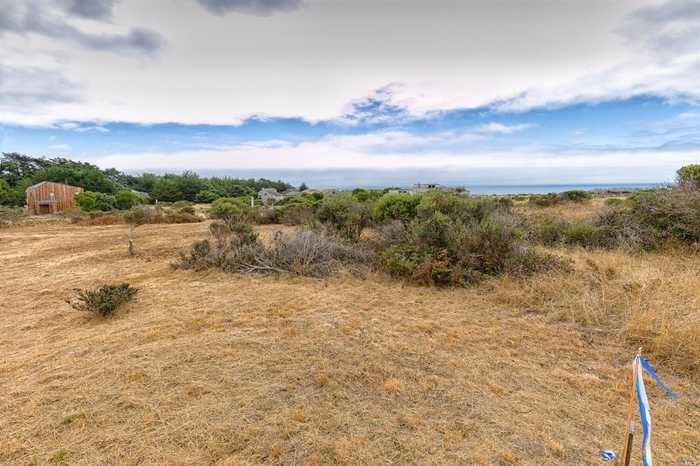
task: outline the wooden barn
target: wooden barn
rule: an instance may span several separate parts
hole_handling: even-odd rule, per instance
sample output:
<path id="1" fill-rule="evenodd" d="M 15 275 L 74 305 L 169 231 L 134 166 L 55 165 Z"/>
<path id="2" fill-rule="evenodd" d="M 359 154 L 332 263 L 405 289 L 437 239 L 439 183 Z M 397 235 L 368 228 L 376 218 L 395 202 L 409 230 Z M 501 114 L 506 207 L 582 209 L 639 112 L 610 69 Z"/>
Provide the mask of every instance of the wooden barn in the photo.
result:
<path id="1" fill-rule="evenodd" d="M 55 213 L 63 211 L 67 209 L 77 207 L 75 195 L 83 191 L 82 188 L 54 182 L 45 181 L 31 186 L 26 189 L 26 202 L 29 215 L 38 215 Z"/>

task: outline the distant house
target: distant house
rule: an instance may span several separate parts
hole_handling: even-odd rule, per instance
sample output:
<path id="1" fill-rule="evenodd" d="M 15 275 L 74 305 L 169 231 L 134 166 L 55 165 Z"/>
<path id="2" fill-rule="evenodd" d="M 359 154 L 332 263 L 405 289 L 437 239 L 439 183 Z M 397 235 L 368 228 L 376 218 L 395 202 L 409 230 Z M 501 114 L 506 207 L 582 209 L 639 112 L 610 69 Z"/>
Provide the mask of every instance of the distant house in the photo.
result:
<path id="1" fill-rule="evenodd" d="M 419 193 L 423 193 L 432 190 L 437 190 L 447 192 L 454 192 L 456 189 L 438 184 L 432 183 L 415 183 L 408 191 L 415 194 Z"/>
<path id="2" fill-rule="evenodd" d="M 26 199 L 27 211 L 29 215 L 37 215 L 57 213 L 77 206 L 75 198 L 76 194 L 82 192 L 83 188 L 72 186 L 65 184 L 46 181 L 31 186 L 26 189 Z"/>
<path id="3" fill-rule="evenodd" d="M 263 188 L 258 192 L 258 196 L 261 201 L 265 204 L 271 204 L 284 198 L 285 197 L 276 190 L 277 189 L 271 188 Z"/>
<path id="4" fill-rule="evenodd" d="M 272 204 L 279 201 L 287 198 L 299 196 L 302 192 L 295 190 L 289 190 L 282 193 L 273 188 L 262 188 L 258 193 L 258 198 L 265 204 Z M 308 190 L 307 193 L 312 191 Z"/>

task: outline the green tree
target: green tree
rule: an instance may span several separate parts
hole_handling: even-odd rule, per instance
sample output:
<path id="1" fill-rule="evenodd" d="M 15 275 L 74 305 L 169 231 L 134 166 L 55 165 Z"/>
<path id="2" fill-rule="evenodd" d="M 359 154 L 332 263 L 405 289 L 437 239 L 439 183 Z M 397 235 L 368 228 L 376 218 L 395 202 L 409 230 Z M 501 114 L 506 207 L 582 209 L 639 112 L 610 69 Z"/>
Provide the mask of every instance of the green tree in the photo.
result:
<path id="1" fill-rule="evenodd" d="M 143 203 L 143 199 L 137 194 L 129 190 L 122 190 L 115 193 L 116 205 L 117 209 L 121 210 L 125 210 L 130 209 L 135 206 Z"/>
<path id="2" fill-rule="evenodd" d="M 692 164 L 681 167 L 677 172 L 677 181 L 679 185 L 687 187 L 696 188 L 696 189 L 700 188 L 700 164 Z"/>
<path id="3" fill-rule="evenodd" d="M 31 178 L 39 171 L 47 168 L 52 164 L 49 160 L 42 158 L 37 158 L 17 153 L 3 153 L 0 162 L 0 178 L 4 179 L 11 188 L 15 186 L 22 180 Z"/>
<path id="4" fill-rule="evenodd" d="M 32 179 L 36 183 L 43 181 L 49 181 L 77 186 L 89 191 L 107 193 L 113 193 L 117 191 L 119 186 L 106 175 L 97 167 L 86 164 L 76 164 L 70 163 L 53 165 L 35 173 Z"/>
<path id="5" fill-rule="evenodd" d="M 305 182 L 302 182 L 298 189 L 301 192 L 308 190 L 308 187 Z"/>
<path id="6" fill-rule="evenodd" d="M 15 195 L 13 190 L 5 180 L 0 178 L 0 205 L 14 205 L 14 201 Z"/>
<path id="7" fill-rule="evenodd" d="M 152 193 L 152 197 L 159 201 L 170 202 L 174 202 L 182 199 L 182 194 L 179 189 L 177 182 L 173 177 L 159 177 L 155 183 Z"/>

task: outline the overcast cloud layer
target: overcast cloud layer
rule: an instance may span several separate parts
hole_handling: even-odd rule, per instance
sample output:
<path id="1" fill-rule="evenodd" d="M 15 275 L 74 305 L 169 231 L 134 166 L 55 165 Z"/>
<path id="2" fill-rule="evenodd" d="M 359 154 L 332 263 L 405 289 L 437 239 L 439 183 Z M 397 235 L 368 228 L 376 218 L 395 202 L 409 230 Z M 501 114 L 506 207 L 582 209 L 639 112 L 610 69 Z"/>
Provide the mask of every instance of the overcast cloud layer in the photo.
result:
<path id="1" fill-rule="evenodd" d="M 0 0 L 0 143 L 2 150 L 66 155 L 131 169 L 182 168 L 235 169 L 245 162 L 247 168 L 362 169 L 476 167 L 486 160 L 504 169 L 529 165 L 540 168 L 540 179 L 562 164 L 579 167 L 580 176 L 629 163 L 625 176 L 635 172 L 648 179 L 643 167 L 660 166 L 659 177 L 667 178 L 679 161 L 697 161 L 700 148 L 700 0 L 491 1 L 277 0 Z"/>

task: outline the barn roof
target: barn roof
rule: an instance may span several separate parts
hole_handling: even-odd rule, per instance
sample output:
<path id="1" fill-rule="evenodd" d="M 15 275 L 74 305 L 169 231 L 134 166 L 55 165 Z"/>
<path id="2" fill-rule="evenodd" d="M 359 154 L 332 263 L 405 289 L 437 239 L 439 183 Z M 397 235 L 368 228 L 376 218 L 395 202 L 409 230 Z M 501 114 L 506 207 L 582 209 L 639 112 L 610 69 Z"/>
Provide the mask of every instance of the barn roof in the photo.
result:
<path id="1" fill-rule="evenodd" d="M 26 188 L 25 192 L 28 192 L 48 183 L 70 187 L 71 188 L 80 189 L 82 188 L 62 183 L 47 181 L 43 181 L 36 184 L 30 186 Z"/>

